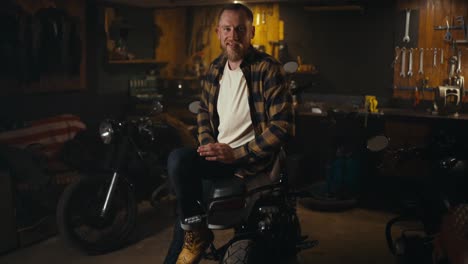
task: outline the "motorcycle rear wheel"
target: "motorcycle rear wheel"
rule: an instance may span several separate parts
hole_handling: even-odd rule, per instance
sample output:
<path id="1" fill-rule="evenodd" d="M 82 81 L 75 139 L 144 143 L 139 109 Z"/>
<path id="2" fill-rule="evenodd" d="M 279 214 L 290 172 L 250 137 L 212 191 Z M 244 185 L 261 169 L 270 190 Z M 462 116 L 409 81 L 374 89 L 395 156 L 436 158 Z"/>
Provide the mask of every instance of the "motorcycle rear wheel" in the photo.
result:
<path id="1" fill-rule="evenodd" d="M 57 223 L 60 237 L 64 240 L 71 246 L 91 255 L 99 254 L 111 251 L 120 248 L 128 241 L 128 237 L 135 227 L 137 211 L 137 205 L 133 191 L 127 183 L 120 181 L 116 187 L 106 215 L 105 217 L 100 217 L 100 210 L 104 202 L 109 184 L 109 178 L 95 175 L 91 177 L 83 177 L 78 181 L 67 186 L 60 199 L 57 210 Z"/>

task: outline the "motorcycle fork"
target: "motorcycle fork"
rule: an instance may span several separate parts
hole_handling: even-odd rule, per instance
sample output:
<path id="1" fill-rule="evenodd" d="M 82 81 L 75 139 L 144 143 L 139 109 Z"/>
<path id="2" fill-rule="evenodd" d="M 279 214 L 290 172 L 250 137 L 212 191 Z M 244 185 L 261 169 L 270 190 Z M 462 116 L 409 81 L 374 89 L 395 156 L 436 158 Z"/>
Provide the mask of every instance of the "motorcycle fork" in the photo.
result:
<path id="1" fill-rule="evenodd" d="M 117 157 L 117 161 L 114 166 L 115 166 L 114 172 L 112 176 L 111 182 L 106 193 L 106 197 L 100 213 L 100 217 L 104 218 L 105 217 L 108 210 L 110 201 L 111 201 L 116 188 L 116 185 L 118 181 L 120 174 L 119 174 L 121 163 L 122 163 L 125 156 L 125 154 L 128 148 L 129 143 L 127 140 L 123 140 L 122 144 Z"/>

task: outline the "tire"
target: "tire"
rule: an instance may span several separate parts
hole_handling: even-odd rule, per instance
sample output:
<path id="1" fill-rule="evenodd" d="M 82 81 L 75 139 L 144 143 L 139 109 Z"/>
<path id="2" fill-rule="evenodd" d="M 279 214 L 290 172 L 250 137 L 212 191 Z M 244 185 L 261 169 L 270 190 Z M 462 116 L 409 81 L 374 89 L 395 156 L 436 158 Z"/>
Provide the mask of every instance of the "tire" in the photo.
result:
<path id="1" fill-rule="evenodd" d="M 265 260 L 262 256 L 262 251 L 258 244 L 254 240 L 248 239 L 242 239 L 244 240 L 239 240 L 232 243 L 227 249 L 220 264 L 248 264 L 261 263 Z"/>
<path id="2" fill-rule="evenodd" d="M 73 247 L 91 255 L 105 253 L 121 247 L 127 242 L 129 234 L 133 231 L 136 222 L 137 206 L 133 190 L 127 183 L 120 181 L 116 187 L 105 218 L 99 217 L 100 209 L 104 202 L 110 178 L 104 177 L 96 177 L 84 177 L 68 186 L 64 191 L 59 201 L 57 211 L 57 222 L 59 234 L 63 240 Z"/>
<path id="3" fill-rule="evenodd" d="M 296 247 L 296 246 L 300 240 L 301 242 L 302 236 L 302 232 L 299 220 L 297 214 L 293 214 L 290 219 L 290 222 L 285 225 L 289 226 L 288 230 L 287 228 L 286 238 L 281 250 L 285 251 L 285 256 L 287 260 L 291 259 L 296 258 L 297 254 L 299 251 Z"/>

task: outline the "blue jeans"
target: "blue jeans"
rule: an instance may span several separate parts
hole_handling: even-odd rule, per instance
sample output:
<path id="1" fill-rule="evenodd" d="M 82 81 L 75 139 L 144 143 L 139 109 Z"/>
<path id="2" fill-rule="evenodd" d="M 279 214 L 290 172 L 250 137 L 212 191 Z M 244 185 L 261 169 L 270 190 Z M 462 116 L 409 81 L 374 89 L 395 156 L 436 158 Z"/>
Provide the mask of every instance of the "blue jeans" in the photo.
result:
<path id="1" fill-rule="evenodd" d="M 180 148 L 171 152 L 168 158 L 168 172 L 173 191 L 175 192 L 177 199 L 178 213 L 178 217 L 174 226 L 173 237 L 165 259 L 164 264 L 171 264 L 176 263 L 177 258 L 182 248 L 184 237 L 184 231 L 180 224 L 186 218 L 204 213 L 202 206 L 211 192 L 212 184 L 216 179 L 231 177 L 241 180 L 243 180 L 234 175 L 236 166 L 219 162 L 207 161 L 197 153 L 196 149 L 192 148 Z"/>
<path id="2" fill-rule="evenodd" d="M 168 173 L 172 186 L 177 198 L 178 211 L 181 221 L 188 217 L 204 214 L 203 204 L 206 196 L 211 192 L 212 184 L 216 179 L 232 177 L 243 180 L 234 175 L 236 167 L 235 165 L 212 161 L 207 161 L 204 157 L 200 157 L 195 148 L 180 148 L 171 152 L 168 159 Z"/>

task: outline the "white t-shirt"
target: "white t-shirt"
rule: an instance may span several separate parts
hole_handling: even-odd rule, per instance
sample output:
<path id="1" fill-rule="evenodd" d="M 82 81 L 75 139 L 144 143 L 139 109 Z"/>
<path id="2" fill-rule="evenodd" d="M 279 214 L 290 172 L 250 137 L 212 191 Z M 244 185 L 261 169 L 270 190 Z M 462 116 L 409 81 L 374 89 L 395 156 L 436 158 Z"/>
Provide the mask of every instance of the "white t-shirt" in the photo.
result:
<path id="1" fill-rule="evenodd" d="M 234 70 L 230 70 L 227 61 L 220 83 L 220 90 L 218 95 L 217 108 L 220 123 L 218 129 L 219 133 L 217 138 L 218 142 L 227 144 L 234 149 L 254 139 L 255 137 L 253 126 L 250 114 L 250 109 L 248 101 L 248 89 L 244 75 L 239 67 Z"/>

